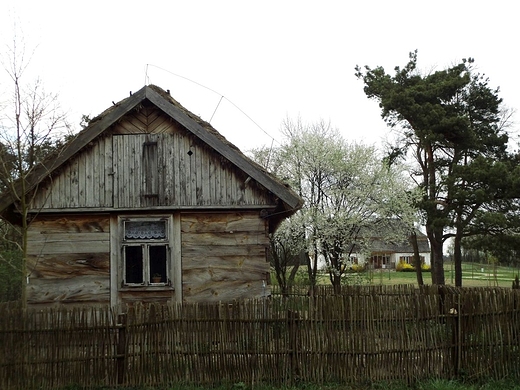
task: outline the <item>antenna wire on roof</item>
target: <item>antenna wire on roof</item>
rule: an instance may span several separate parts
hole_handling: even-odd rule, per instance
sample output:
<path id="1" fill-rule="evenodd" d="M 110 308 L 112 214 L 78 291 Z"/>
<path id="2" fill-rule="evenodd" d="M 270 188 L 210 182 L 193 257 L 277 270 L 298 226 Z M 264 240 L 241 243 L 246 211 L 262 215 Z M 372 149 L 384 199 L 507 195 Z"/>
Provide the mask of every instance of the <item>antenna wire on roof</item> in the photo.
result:
<path id="1" fill-rule="evenodd" d="M 222 100 L 223 100 L 224 96 L 222 95 L 212 115 L 209 121 L 210 124 L 215 114 L 219 107 Z"/>
<path id="2" fill-rule="evenodd" d="M 177 77 L 184 79 L 199 86 L 208 90 L 216 94 L 221 96 L 220 100 L 211 118 L 214 116 L 221 103 L 222 99 L 225 99 L 254 124 L 266 135 L 274 142 L 281 144 L 277 140 L 266 131 L 237 105 L 223 95 L 212 89 L 206 86 L 188 78 L 175 73 L 163 68 L 156 65 L 151 64 L 147 64 L 146 69 L 146 78 L 148 78 L 148 67 L 151 66 Z"/>

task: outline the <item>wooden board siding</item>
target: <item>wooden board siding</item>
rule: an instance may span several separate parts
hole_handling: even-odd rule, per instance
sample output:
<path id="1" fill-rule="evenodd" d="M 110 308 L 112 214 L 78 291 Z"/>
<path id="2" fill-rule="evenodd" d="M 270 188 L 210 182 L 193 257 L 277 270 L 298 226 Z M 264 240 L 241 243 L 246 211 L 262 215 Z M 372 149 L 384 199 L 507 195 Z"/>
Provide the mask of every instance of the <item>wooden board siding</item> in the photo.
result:
<path id="1" fill-rule="evenodd" d="M 108 215 L 94 215 L 84 216 L 78 215 L 52 216 L 37 217 L 30 225 L 28 233 L 28 269 L 30 273 L 28 289 L 28 304 L 38 304 L 71 303 L 108 304 L 110 300 L 110 275 L 109 242 L 110 236 L 109 219 Z"/>
<path id="2" fill-rule="evenodd" d="M 227 160 L 156 108 L 142 107 L 123 118 L 103 137 L 99 137 L 61 168 L 59 173 L 39 187 L 32 205 L 33 210 L 55 210 L 100 209 L 104 210 L 179 207 L 250 207 L 267 208 L 276 206 L 277 202 L 274 196 Z"/>
<path id="3" fill-rule="evenodd" d="M 269 271 L 269 265 L 266 259 L 266 250 L 268 242 L 266 221 L 260 218 L 258 213 L 211 213 L 206 214 L 182 213 L 181 218 L 183 299 L 188 302 L 199 301 L 227 301 L 244 298 L 259 297 L 266 293 L 263 283 Z"/>
<path id="4" fill-rule="evenodd" d="M 246 184 L 247 177 L 235 169 L 224 159 L 211 153 L 207 147 L 196 143 L 188 137 L 179 133 L 171 134 L 145 134 L 115 135 L 113 139 L 113 158 L 116 163 L 115 176 L 114 208 L 143 208 L 159 206 L 200 207 L 229 207 L 246 206 L 268 207 L 276 204 L 274 199 L 266 196 L 266 191 L 255 186 L 253 182 Z M 157 161 L 153 163 L 144 163 L 143 146 L 150 143 L 157 143 Z M 158 170 L 145 171 L 146 166 L 158 166 Z M 148 187 L 157 188 L 157 193 L 149 193 Z M 147 185 L 147 180 L 155 181 L 153 185 Z"/>
<path id="5" fill-rule="evenodd" d="M 165 304 L 173 301 L 175 293 L 173 289 L 157 288 L 151 288 L 147 289 L 130 289 L 123 291 L 119 292 L 120 296 L 120 300 L 125 304 L 145 303 L 149 303 L 153 302 L 156 303 Z"/>
<path id="6" fill-rule="evenodd" d="M 33 202 L 33 209 L 51 209 L 98 208 L 113 208 L 113 182 L 112 137 L 103 137 L 98 139 L 89 149 L 80 154 L 43 185 L 39 187 Z"/>

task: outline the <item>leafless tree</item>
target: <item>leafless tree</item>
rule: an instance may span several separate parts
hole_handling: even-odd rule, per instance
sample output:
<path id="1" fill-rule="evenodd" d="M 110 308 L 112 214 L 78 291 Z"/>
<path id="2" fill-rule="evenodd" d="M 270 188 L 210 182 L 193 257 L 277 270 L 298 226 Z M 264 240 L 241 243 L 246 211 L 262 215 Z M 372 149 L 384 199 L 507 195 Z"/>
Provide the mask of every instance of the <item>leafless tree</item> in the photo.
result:
<path id="1" fill-rule="evenodd" d="M 40 78 L 26 83 L 26 76 L 32 55 L 27 57 L 24 41 L 15 34 L 11 44 L 7 46 L 1 60 L 1 64 L 11 84 L 3 89 L 11 91 L 0 106 L 0 189 L 2 193 L 2 199 L 9 199 L 15 206 L 13 211 L 16 216 L 16 223 L 12 223 L 11 227 L 17 233 L 6 235 L 2 238 L 19 237 L 13 244 L 17 246 L 22 255 L 22 260 L 18 270 L 22 276 L 21 299 L 24 305 L 26 301 L 26 288 L 28 272 L 27 267 L 27 233 L 29 226 L 29 214 L 31 207 L 31 194 L 35 193 L 28 188 L 28 179 L 36 166 L 47 156 L 52 152 L 56 152 L 61 145 L 65 132 L 69 130 L 65 119 L 65 115 L 60 108 L 57 95 L 46 92 Z M 11 261 L 3 257 L 0 252 L 0 260 L 12 265 Z"/>

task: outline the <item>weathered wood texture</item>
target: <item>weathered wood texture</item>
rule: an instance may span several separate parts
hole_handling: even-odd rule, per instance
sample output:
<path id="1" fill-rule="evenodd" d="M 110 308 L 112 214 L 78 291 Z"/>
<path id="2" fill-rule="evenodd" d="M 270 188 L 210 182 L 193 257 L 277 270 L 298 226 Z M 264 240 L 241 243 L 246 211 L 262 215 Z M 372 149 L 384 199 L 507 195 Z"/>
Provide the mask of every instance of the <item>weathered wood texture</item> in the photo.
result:
<path id="1" fill-rule="evenodd" d="M 263 296 L 269 291 L 264 282 L 267 278 L 269 266 L 266 260 L 267 234 L 267 221 L 261 218 L 258 212 L 229 213 L 223 212 L 181 213 L 180 232 L 180 256 L 174 256 L 172 268 L 182 265 L 181 282 L 171 288 L 159 288 L 155 287 L 118 289 L 117 295 L 119 303 L 153 302 L 164 303 L 175 298 L 175 288 L 182 293 L 183 300 L 190 302 L 224 301 Z M 28 289 L 29 303 L 44 305 L 78 303 L 100 304 L 110 302 L 110 238 L 118 242 L 118 234 L 110 234 L 110 224 L 108 215 L 42 215 L 32 222 L 29 231 L 28 265 L 30 272 L 30 283 Z M 120 251 L 115 251 L 116 255 L 113 272 L 121 272 Z"/>
<path id="2" fill-rule="evenodd" d="M 147 287 L 149 288 L 138 288 L 122 290 L 119 291 L 120 297 L 120 301 L 124 304 L 132 305 L 138 303 L 154 303 L 165 304 L 170 303 L 174 301 L 174 296 L 175 292 L 173 289 L 163 288 Z"/>
<path id="3" fill-rule="evenodd" d="M 193 213 L 182 213 L 181 218 L 183 295 L 183 300 L 190 302 L 199 301 L 230 301 L 234 299 L 257 297 L 263 296 L 268 288 L 263 285 L 269 271 L 269 265 L 266 259 L 266 249 L 268 242 L 266 221 L 260 217 L 258 213 L 236 213 L 232 214 L 220 213 L 197 214 Z"/>
<path id="4" fill-rule="evenodd" d="M 87 302 L 94 304 L 108 304 L 110 299 L 109 294 L 110 273 L 109 266 L 109 219 L 107 215 L 68 215 L 59 217 L 51 216 L 40 216 L 30 224 L 28 235 L 28 269 L 30 273 L 28 289 L 28 304 L 63 304 Z"/>
<path id="5" fill-rule="evenodd" d="M 276 207 L 276 199 L 264 188 L 258 185 L 223 157 L 197 139 L 159 110 L 151 107 L 142 107 L 121 119 L 105 137 L 94 140 L 89 147 L 68 162 L 52 180 L 39 187 L 33 203 L 33 209 L 117 208 L 132 209 L 175 206 L 256 207 Z"/>
<path id="6" fill-rule="evenodd" d="M 34 209 L 70 209 L 84 207 L 109 208 L 113 207 L 113 177 L 114 167 L 112 157 L 112 136 L 107 137 L 100 137 L 85 150 L 67 163 L 48 180 L 38 187 L 33 203 Z"/>

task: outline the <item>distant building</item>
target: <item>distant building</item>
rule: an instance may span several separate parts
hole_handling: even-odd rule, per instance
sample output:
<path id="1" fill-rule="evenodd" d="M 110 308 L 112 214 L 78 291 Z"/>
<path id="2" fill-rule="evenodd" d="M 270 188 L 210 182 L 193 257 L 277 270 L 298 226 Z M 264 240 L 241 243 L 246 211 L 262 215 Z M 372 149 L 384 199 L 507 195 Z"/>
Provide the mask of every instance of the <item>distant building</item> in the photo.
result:
<path id="1" fill-rule="evenodd" d="M 372 237 L 367 244 L 367 251 L 364 253 L 355 253 L 350 256 L 352 264 L 366 264 L 375 269 L 394 269 L 399 262 L 402 262 L 413 265 L 414 259 L 414 255 L 413 248 L 407 238 L 399 242 L 393 241 L 386 241 L 379 237 Z M 428 238 L 416 228 L 416 232 L 420 258 L 422 264 L 430 265 L 430 250 Z"/>

